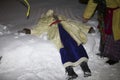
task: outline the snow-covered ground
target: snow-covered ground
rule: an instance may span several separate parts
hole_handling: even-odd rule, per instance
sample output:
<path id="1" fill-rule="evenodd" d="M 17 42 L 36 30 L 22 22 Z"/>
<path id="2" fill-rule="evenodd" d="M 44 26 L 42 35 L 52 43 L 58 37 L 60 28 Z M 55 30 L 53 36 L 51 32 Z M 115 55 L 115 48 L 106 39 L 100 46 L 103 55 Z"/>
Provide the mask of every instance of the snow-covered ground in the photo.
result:
<path id="1" fill-rule="evenodd" d="M 31 35 L 21 33 L 19 34 L 16 32 L 26 27 L 30 28 L 35 24 L 36 24 L 38 20 L 42 13 L 46 12 L 48 9 L 52 9 L 56 11 L 57 14 L 61 14 L 66 16 L 67 17 L 73 19 L 71 20 L 81 21 L 82 14 L 84 10 L 85 6 L 86 5 L 79 4 L 77 0 L 30 0 L 31 7 L 31 11 L 30 18 L 26 19 L 25 15 L 26 11 L 26 8 L 16 0 L 1 0 L 0 5 L 0 56 L 2 56 L 2 60 L 0 62 L 0 80 L 65 80 L 66 76 L 63 65 L 62 66 L 61 61 L 59 53 L 55 47 L 53 43 L 46 39 L 46 35 L 41 36 L 43 37 L 38 37 Z M 119 73 L 120 67 L 120 63 L 110 66 L 104 62 L 108 59 L 106 58 L 101 58 L 96 55 L 99 51 L 98 49 L 99 45 L 99 34 L 96 28 L 97 24 L 96 16 L 94 16 L 87 24 L 91 25 L 92 26 L 96 29 L 96 33 L 90 34 L 88 34 L 88 42 L 84 46 L 86 49 L 88 53 L 89 57 L 89 61 L 88 63 L 92 72 L 92 76 L 87 78 L 84 78 L 80 67 L 79 66 L 74 68 L 79 77 L 75 80 L 119 80 L 120 78 L 120 71 Z"/>

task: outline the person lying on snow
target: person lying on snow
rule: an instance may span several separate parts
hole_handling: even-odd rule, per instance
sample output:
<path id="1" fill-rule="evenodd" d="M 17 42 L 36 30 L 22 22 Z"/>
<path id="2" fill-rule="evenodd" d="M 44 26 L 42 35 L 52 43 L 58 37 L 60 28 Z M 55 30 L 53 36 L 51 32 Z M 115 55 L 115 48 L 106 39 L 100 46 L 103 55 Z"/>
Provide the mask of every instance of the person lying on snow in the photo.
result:
<path id="1" fill-rule="evenodd" d="M 73 21 L 74 20 L 67 19 L 63 16 L 56 16 L 53 10 L 48 10 L 47 13 L 42 16 L 38 22 L 37 25 L 34 26 L 33 29 L 29 29 L 25 28 L 21 31 L 27 34 L 31 34 L 39 36 L 40 35 L 45 32 L 47 32 L 48 39 L 52 41 L 55 44 L 59 51 L 61 56 L 61 60 L 65 69 L 68 74 L 69 79 L 67 80 L 73 79 L 78 77 L 78 76 L 75 72 L 73 68 L 74 67 L 80 65 L 80 66 L 84 73 L 84 77 L 92 76 L 91 75 L 91 71 L 88 66 L 87 61 L 88 63 L 88 58 L 89 58 L 86 51 L 83 46 L 87 41 L 87 33 L 95 32 L 93 31 L 95 30 L 91 27 L 84 24 Z"/>

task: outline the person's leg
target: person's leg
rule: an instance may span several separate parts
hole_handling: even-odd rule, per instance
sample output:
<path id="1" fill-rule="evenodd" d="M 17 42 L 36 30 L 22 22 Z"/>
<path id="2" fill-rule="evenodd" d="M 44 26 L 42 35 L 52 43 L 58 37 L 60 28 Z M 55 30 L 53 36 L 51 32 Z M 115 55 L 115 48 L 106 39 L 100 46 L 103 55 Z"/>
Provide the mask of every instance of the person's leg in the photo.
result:
<path id="1" fill-rule="evenodd" d="M 105 46 L 104 53 L 109 60 L 108 60 L 105 62 L 111 65 L 113 65 L 119 62 L 120 58 L 120 40 L 116 41 L 114 40 L 113 35 L 106 35 L 106 41 Z"/>
<path id="2" fill-rule="evenodd" d="M 69 77 L 69 79 L 74 79 L 78 77 L 78 76 L 74 71 L 73 67 L 71 66 L 69 66 L 65 68 L 66 72 Z"/>
<path id="3" fill-rule="evenodd" d="M 2 58 L 2 57 L 1 55 L 0 58 L 0 62 Z"/>
<path id="4" fill-rule="evenodd" d="M 100 35 L 100 38 L 99 49 L 100 52 L 95 55 L 97 55 L 101 57 L 101 58 L 106 57 L 103 53 L 104 51 L 104 42 L 105 42 L 103 38 L 104 37 L 102 32 Z"/>
<path id="5" fill-rule="evenodd" d="M 1 62 L 2 56 L 0 56 L 0 64 Z"/>
<path id="6" fill-rule="evenodd" d="M 87 63 L 87 61 L 86 63 L 85 61 L 81 63 L 80 66 L 84 73 L 84 77 L 86 77 L 91 76 L 91 72 Z"/>

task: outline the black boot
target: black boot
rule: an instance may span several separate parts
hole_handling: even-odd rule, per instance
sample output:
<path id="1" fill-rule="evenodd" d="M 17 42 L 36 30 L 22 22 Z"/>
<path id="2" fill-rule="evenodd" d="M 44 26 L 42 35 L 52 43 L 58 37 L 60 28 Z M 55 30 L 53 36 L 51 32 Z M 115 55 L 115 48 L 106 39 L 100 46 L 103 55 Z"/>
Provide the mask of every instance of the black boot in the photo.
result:
<path id="1" fill-rule="evenodd" d="M 101 57 L 99 58 L 102 58 L 107 57 L 103 54 L 105 53 L 97 53 L 96 55 Z"/>
<path id="2" fill-rule="evenodd" d="M 91 76 L 91 72 L 88 66 L 87 62 L 82 62 L 80 66 L 81 66 L 81 70 L 82 69 L 84 73 L 84 77 L 86 77 Z"/>
<path id="3" fill-rule="evenodd" d="M 65 68 L 67 73 L 68 73 L 68 80 L 74 79 L 78 77 L 78 75 L 76 74 L 71 66 L 69 66 Z"/>
<path id="4" fill-rule="evenodd" d="M 0 55 L 0 65 L 1 63 L 2 55 L 1 57 Z"/>
<path id="5" fill-rule="evenodd" d="M 2 57 L 1 55 L 0 58 L 0 62 L 2 58 Z"/>
<path id="6" fill-rule="evenodd" d="M 115 65 L 113 64 L 119 63 L 119 60 L 115 60 L 117 61 L 109 59 L 109 60 L 105 62 L 108 63 L 110 65 Z"/>

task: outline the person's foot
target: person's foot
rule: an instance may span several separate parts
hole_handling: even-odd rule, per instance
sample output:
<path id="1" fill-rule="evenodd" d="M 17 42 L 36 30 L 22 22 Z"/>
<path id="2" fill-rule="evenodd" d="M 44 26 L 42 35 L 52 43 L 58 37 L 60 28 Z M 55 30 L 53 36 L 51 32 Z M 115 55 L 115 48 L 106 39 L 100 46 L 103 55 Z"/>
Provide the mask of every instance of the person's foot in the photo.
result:
<path id="1" fill-rule="evenodd" d="M 70 66 L 69 66 L 65 68 L 68 75 L 68 80 L 71 80 L 77 78 L 78 76 L 74 71 L 72 67 Z"/>
<path id="2" fill-rule="evenodd" d="M 82 69 L 84 73 L 84 77 L 88 77 L 91 76 L 91 72 L 88 66 L 87 62 L 82 62 L 80 66 L 81 66 L 81 70 Z"/>
<path id="3" fill-rule="evenodd" d="M 98 53 L 96 55 L 101 57 L 102 58 L 107 56 L 103 55 L 103 53 Z"/>
<path id="4" fill-rule="evenodd" d="M 109 65 L 113 65 L 119 62 L 119 61 L 120 60 L 116 61 L 110 59 L 107 61 L 105 62 L 109 64 Z"/>
<path id="5" fill-rule="evenodd" d="M 1 57 L 0 55 L 0 65 L 1 63 L 2 55 Z"/>
<path id="6" fill-rule="evenodd" d="M 1 55 L 0 58 L 0 62 L 2 58 L 2 57 Z"/>
<path id="7" fill-rule="evenodd" d="M 87 71 L 85 72 L 84 73 L 84 77 L 87 77 L 91 76 L 91 72 Z"/>

